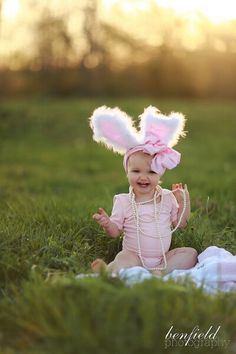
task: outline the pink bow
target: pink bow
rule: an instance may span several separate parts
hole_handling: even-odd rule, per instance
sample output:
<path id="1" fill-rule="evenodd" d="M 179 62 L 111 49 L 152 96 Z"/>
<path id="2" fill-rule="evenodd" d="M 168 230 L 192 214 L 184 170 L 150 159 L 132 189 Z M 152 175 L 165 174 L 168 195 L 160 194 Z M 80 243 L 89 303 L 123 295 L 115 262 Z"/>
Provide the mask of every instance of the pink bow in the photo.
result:
<path id="1" fill-rule="evenodd" d="M 152 170 L 160 175 L 163 175 L 166 169 L 172 169 L 178 165 L 180 161 L 181 155 L 180 153 L 173 149 L 168 147 L 164 144 L 159 141 L 153 143 L 148 141 L 144 144 L 138 145 L 133 148 L 129 149 L 124 156 L 123 163 L 126 173 L 128 169 L 128 158 L 134 153 L 138 151 L 142 151 L 149 154 L 153 157 L 151 165 Z"/>

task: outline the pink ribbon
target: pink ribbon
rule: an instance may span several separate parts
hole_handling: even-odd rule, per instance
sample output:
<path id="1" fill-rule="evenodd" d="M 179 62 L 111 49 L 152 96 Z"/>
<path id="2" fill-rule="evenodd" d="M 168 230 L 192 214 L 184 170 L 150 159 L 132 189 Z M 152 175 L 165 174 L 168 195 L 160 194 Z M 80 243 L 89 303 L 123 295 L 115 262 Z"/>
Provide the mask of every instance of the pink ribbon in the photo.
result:
<path id="1" fill-rule="evenodd" d="M 153 157 L 151 165 L 152 170 L 160 175 L 163 175 L 166 169 L 172 169 L 178 165 L 180 161 L 181 155 L 179 152 L 163 144 L 158 141 L 154 143 L 148 141 L 147 143 L 135 146 L 135 147 L 130 149 L 125 153 L 123 163 L 126 172 L 127 174 L 128 168 L 128 158 L 134 153 L 138 151 L 142 151 L 149 154 Z"/>

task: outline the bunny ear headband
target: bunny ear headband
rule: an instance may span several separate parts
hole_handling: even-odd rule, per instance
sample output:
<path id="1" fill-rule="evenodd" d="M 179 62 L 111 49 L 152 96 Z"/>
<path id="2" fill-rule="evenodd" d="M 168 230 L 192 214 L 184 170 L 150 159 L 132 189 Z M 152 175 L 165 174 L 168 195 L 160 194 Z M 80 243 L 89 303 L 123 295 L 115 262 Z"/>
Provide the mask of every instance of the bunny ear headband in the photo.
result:
<path id="1" fill-rule="evenodd" d="M 166 168 L 171 169 L 177 166 L 180 161 L 181 154 L 172 148 L 178 141 L 180 136 L 185 136 L 184 128 L 185 120 L 183 114 L 173 112 L 168 116 L 162 115 L 157 108 L 150 106 L 146 108 L 140 118 L 140 131 L 136 130 L 131 119 L 128 115 L 117 108 L 113 109 L 103 106 L 96 109 L 90 119 L 90 125 L 94 133 L 93 138 L 96 142 L 101 142 L 114 151 L 124 155 L 123 165 L 127 173 L 128 168 L 128 159 L 131 154 L 138 151 L 142 151 L 153 156 L 151 167 L 153 171 L 161 175 L 165 172 Z"/>

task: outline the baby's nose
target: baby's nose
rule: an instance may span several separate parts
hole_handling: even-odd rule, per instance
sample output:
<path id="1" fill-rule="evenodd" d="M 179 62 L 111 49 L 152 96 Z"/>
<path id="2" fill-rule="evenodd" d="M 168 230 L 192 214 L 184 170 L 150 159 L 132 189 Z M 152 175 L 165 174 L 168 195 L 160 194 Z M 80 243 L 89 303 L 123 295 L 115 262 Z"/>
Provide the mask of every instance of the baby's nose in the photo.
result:
<path id="1" fill-rule="evenodd" d="M 146 181 L 148 179 L 147 176 L 147 175 L 142 174 L 140 177 L 140 181 Z"/>

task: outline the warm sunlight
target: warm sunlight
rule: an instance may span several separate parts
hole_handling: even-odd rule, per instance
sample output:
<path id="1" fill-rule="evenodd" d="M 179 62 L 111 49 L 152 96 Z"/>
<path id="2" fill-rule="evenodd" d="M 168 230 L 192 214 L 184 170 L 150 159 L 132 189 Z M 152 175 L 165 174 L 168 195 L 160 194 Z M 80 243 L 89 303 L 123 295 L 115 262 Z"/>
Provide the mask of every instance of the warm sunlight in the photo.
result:
<path id="1" fill-rule="evenodd" d="M 180 15 L 188 16 L 186 15 L 190 14 L 197 13 L 205 15 L 210 21 L 214 23 L 218 23 L 231 20 L 236 19 L 235 2 L 234 0 L 215 1 L 215 0 L 175 0 L 152 0 L 158 5 L 165 8 L 170 8 L 177 12 Z M 145 11 L 149 9 L 149 5 L 153 2 L 149 0 L 103 0 L 103 4 L 105 8 L 110 8 L 114 5 L 119 6 L 124 12 L 129 13 L 134 13 L 140 11 Z"/>
<path id="2" fill-rule="evenodd" d="M 127 0 L 129 1 L 121 0 L 103 0 L 103 6 L 106 8 L 110 8 L 114 5 L 118 5 L 124 12 L 129 13 L 133 13 L 139 11 L 145 11 L 149 9 L 149 1 L 143 0 Z"/>
<path id="3" fill-rule="evenodd" d="M 231 20 L 236 19 L 235 2 L 234 0 L 214 1 L 216 0 L 190 0 L 186 1 L 180 0 L 156 0 L 156 3 L 162 6 L 167 8 L 171 8 L 181 15 L 186 15 L 190 13 L 196 12 L 201 13 L 207 17 L 210 21 L 214 23 L 218 23 Z"/>
<path id="4" fill-rule="evenodd" d="M 18 14 L 20 8 L 20 4 L 19 0 L 4 0 L 3 2 L 2 11 L 3 17 L 9 19 L 9 20 L 13 20 Z"/>

